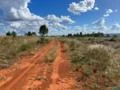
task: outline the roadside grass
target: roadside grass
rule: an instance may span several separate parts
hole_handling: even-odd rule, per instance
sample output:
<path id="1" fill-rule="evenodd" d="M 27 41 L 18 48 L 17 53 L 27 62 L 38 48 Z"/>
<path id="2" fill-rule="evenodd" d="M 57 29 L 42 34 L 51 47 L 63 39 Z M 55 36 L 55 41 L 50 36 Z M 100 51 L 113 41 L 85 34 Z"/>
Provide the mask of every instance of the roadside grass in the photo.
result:
<path id="1" fill-rule="evenodd" d="M 18 60 L 18 57 L 25 54 L 29 54 L 36 50 L 45 44 L 44 42 L 44 44 L 40 43 L 37 43 L 39 39 L 39 37 L 35 36 L 28 37 L 26 36 L 22 36 L 18 37 L 0 37 L 0 69 L 9 67 L 11 65 Z"/>
<path id="2" fill-rule="evenodd" d="M 106 38 L 102 39 L 100 37 L 100 41 L 97 37 L 97 40 L 93 38 L 86 41 L 82 40 L 82 38 L 63 38 L 65 39 L 61 39 L 66 43 L 66 47 L 70 56 L 70 58 L 74 73 L 76 74 L 76 81 L 81 82 L 81 81 L 84 82 L 84 86 L 83 84 L 84 90 L 108 90 L 109 87 L 113 88 L 119 86 L 120 82 L 120 47 L 114 47 L 113 43 L 115 44 L 119 42 L 114 41 L 116 42 L 111 41 L 113 42 L 107 40 L 107 44 L 108 43 L 111 44 L 112 42 L 112 45 L 105 46 L 107 45 L 103 43 L 106 42 Z M 79 71 L 80 73 L 82 69 L 83 76 L 81 78 Z M 111 88 L 110 90 L 112 90 Z"/>

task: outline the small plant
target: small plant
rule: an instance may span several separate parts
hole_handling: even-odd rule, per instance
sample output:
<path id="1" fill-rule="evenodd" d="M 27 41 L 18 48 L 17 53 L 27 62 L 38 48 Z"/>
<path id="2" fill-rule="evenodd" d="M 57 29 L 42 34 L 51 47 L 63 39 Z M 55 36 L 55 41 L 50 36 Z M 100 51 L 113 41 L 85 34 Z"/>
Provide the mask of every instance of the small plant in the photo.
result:
<path id="1" fill-rule="evenodd" d="M 47 80 L 47 78 L 43 76 L 38 76 L 34 78 L 36 79 L 35 80 L 41 81 L 42 80 L 48 81 Z"/>
<path id="2" fill-rule="evenodd" d="M 28 44 L 22 44 L 19 49 L 21 51 L 25 51 L 29 49 L 30 47 L 30 45 Z"/>
<path id="3" fill-rule="evenodd" d="M 56 51 L 57 53 L 56 49 L 57 51 L 57 47 L 55 47 L 50 50 L 52 51 L 49 51 L 45 58 L 45 62 L 50 63 L 51 63 L 55 60 L 56 56 Z"/>
<path id="4" fill-rule="evenodd" d="M 116 41 L 115 37 L 113 37 L 108 40 L 110 41 Z"/>
<path id="5" fill-rule="evenodd" d="M 6 80 L 5 79 L 4 77 L 0 77 L 0 81 L 2 80 Z"/>

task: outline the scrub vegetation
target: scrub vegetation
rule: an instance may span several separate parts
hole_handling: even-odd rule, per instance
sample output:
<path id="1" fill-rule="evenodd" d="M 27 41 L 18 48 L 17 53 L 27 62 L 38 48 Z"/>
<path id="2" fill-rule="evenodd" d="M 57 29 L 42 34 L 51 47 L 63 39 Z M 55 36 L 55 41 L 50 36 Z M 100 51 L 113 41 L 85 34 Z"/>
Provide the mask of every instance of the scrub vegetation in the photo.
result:
<path id="1" fill-rule="evenodd" d="M 35 36 L 31 36 L 31 37 L 26 36 L 14 37 L 9 36 L 5 37 L 0 37 L 0 68 L 4 68 L 8 67 L 15 62 L 18 58 L 19 57 L 23 55 L 30 54 L 34 51 L 36 50 L 45 44 L 46 43 L 42 44 L 44 43 L 38 43 L 39 41 L 39 37 Z M 48 42 L 47 40 L 46 42 Z"/>
<path id="2" fill-rule="evenodd" d="M 111 41 L 111 38 L 103 38 L 97 37 L 99 38 L 91 37 L 74 37 L 72 38 L 71 37 L 62 39 L 66 44 L 67 51 L 68 51 L 73 69 L 77 83 L 77 88 L 80 88 L 81 84 L 84 89 L 85 90 L 119 90 L 120 88 L 120 87 L 118 87 L 120 84 L 120 43 L 119 41 L 120 39 L 116 39 Z"/>

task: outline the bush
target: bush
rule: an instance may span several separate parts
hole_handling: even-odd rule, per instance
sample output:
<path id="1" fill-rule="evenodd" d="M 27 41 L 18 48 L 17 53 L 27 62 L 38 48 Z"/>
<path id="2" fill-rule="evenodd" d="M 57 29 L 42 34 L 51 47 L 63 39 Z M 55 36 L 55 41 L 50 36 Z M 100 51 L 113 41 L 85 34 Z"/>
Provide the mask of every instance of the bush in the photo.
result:
<path id="1" fill-rule="evenodd" d="M 28 50 L 31 46 L 29 44 L 25 43 L 21 45 L 19 49 L 19 51 L 24 51 Z"/>
<path id="2" fill-rule="evenodd" d="M 81 63 L 83 64 L 87 64 L 91 66 L 93 68 L 91 69 L 96 69 L 100 71 L 105 71 L 105 69 L 106 69 L 110 59 L 110 57 L 107 51 L 102 48 L 95 48 L 93 49 L 88 49 L 84 52 L 83 53 L 83 57 L 81 57 Z"/>
<path id="3" fill-rule="evenodd" d="M 117 38 L 114 37 L 110 38 L 109 42 L 110 41 L 116 41 L 116 39 Z"/>

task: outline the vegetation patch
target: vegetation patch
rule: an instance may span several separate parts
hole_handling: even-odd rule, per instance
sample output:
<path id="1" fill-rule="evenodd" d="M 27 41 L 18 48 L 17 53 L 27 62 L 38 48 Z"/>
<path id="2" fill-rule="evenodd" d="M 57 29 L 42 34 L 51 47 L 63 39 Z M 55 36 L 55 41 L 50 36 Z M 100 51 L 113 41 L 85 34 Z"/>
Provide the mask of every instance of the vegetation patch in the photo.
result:
<path id="1" fill-rule="evenodd" d="M 116 49 L 115 50 L 114 45 L 104 46 L 106 45 L 102 42 L 107 39 L 101 39 L 103 38 L 97 39 L 97 40 L 93 38 L 88 40 L 87 41 L 85 37 L 85 42 L 84 40 L 84 36 L 82 40 L 82 38 L 65 38 L 62 40 L 66 43 L 66 47 L 68 52 L 70 56 L 71 63 L 74 71 L 76 75 L 76 81 L 78 81 L 78 85 L 80 85 L 79 81 L 84 83 L 83 86 L 85 90 L 109 90 L 106 88 L 111 87 L 118 86 L 118 83 L 120 83 L 120 62 L 119 64 L 120 56 L 119 58 L 120 52 L 119 47 Z M 107 43 L 111 43 L 111 40 L 110 42 Z M 98 43 L 99 41 L 99 45 Z M 82 73 L 82 77 L 81 75 Z M 115 45 L 115 42 L 114 43 Z"/>
<path id="2" fill-rule="evenodd" d="M 29 53 L 44 45 L 45 43 L 44 44 L 38 43 L 37 42 L 39 39 L 39 37 L 35 36 L 28 37 L 26 36 L 14 37 L 9 36 L 5 37 L 0 37 L 0 68 L 4 68 L 8 67 L 15 62 L 20 55 L 27 53 Z"/>
<path id="3" fill-rule="evenodd" d="M 43 76 L 38 76 L 34 78 L 36 79 L 34 80 L 42 81 L 40 80 L 44 80 L 47 81 L 47 77 Z"/>
<path id="4" fill-rule="evenodd" d="M 51 63 L 55 60 L 57 53 L 57 48 L 59 47 L 55 47 L 51 49 L 45 57 L 45 62 L 50 63 Z"/>

